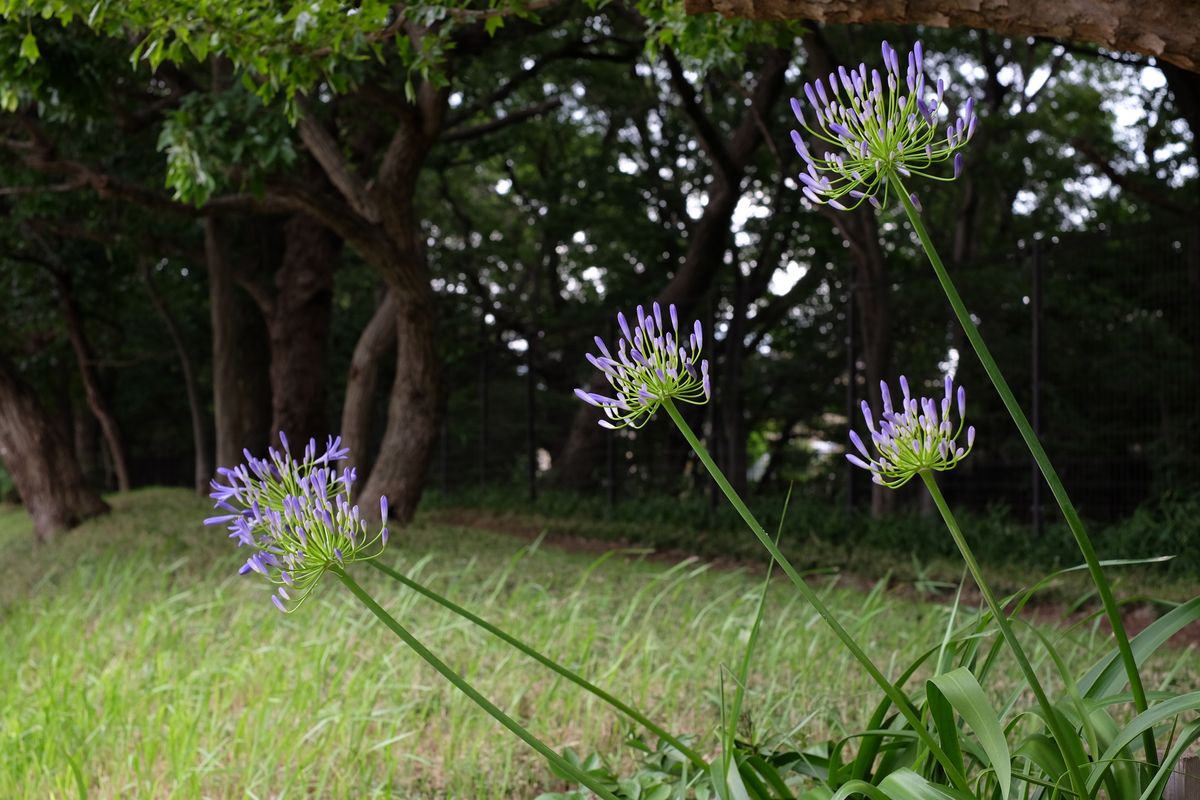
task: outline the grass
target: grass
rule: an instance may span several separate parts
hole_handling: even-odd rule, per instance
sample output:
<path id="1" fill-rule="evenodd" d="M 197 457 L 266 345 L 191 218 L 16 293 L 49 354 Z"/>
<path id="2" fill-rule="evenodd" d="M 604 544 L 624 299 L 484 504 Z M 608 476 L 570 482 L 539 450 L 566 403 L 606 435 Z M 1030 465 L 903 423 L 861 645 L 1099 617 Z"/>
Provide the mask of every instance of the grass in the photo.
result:
<path id="1" fill-rule="evenodd" d="M 115 510 L 47 546 L 34 546 L 25 516 L 16 509 L 0 510 L 4 581 L 0 587 L 0 797 L 282 798 L 287 797 L 522 798 L 561 786 L 534 756 L 402 647 L 332 580 L 298 613 L 284 617 L 271 607 L 265 583 L 236 575 L 240 555 L 219 532 L 199 526 L 209 504 L 181 490 L 149 489 L 111 498 Z M 426 520 L 395 538 L 387 559 L 631 702 L 674 731 L 695 733 L 702 752 L 713 752 L 720 715 L 720 669 L 736 661 L 751 625 L 761 575 L 750 569 L 721 570 L 692 559 L 674 565 L 634 556 L 573 553 Z M 377 600 L 483 692 L 554 746 L 618 754 L 625 726 L 609 709 L 364 565 L 354 573 Z M 747 705 L 755 737 L 782 736 L 797 746 L 863 725 L 878 694 L 809 609 L 779 582 L 770 595 Z M 829 602 L 890 673 L 921 649 L 941 639 L 945 608 L 832 585 L 826 589 Z M 1074 631 L 1067 652 L 1081 663 L 1102 643 L 1094 631 Z"/>

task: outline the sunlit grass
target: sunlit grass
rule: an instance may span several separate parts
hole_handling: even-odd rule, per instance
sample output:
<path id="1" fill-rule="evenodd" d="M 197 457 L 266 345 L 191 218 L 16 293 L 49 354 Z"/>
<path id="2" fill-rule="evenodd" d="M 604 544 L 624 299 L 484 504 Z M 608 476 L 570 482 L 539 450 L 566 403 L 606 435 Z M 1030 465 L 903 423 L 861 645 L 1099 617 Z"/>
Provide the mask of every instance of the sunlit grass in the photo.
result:
<path id="1" fill-rule="evenodd" d="M 271 606 L 265 583 L 235 575 L 240 556 L 220 532 L 199 526 L 209 504 L 179 490 L 145 490 L 112 499 L 114 511 L 49 545 L 36 548 L 20 511 L 0 510 L 4 578 L 0 589 L 0 797 L 434 797 L 479 798 L 530 797 L 557 784 L 539 760 L 405 649 L 332 580 L 297 613 L 285 617 Z M 703 752 L 715 749 L 721 665 L 733 663 L 747 634 L 761 575 L 713 569 L 695 560 L 673 565 L 620 555 L 603 558 L 526 545 L 512 536 L 421 523 L 394 540 L 387 559 L 641 708 L 673 730 L 694 733 Z M 618 754 L 625 725 L 607 707 L 364 565 L 354 574 L 386 608 L 487 695 L 556 747 Z M 747 706 L 756 736 L 784 735 L 796 746 L 863 725 L 879 694 L 812 613 L 780 582 L 772 589 Z M 940 640 L 946 609 L 831 587 L 828 599 L 887 671 L 895 672 L 918 651 Z M 1083 635 L 1070 652 L 1083 659 L 1091 643 Z"/>

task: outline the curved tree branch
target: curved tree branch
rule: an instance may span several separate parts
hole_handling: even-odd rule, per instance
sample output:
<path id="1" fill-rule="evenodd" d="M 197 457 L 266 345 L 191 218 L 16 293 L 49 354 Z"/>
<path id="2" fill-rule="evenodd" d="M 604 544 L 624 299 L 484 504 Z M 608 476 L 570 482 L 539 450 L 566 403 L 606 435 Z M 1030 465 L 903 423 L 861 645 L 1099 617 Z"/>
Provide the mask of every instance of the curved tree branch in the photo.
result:
<path id="1" fill-rule="evenodd" d="M 938 27 L 969 27 L 992 30 L 1005 35 L 1043 37 L 1091 42 L 1110 49 L 1149 55 L 1188 70 L 1200 72 L 1200 5 L 1193 0 L 1013 0 L 1005 2 L 979 2 L 975 0 L 684 0 L 688 14 L 718 12 L 725 16 L 767 20 L 808 20 L 830 24 L 862 24 L 871 23 L 916 24 Z"/>

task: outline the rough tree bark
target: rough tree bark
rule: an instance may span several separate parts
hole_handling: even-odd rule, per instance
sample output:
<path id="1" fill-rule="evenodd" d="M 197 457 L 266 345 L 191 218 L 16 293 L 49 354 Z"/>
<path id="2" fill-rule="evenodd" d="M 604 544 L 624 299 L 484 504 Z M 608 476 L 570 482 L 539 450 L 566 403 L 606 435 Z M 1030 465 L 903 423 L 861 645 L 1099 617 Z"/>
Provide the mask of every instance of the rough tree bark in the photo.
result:
<path id="1" fill-rule="evenodd" d="M 341 241 L 339 237 L 304 214 L 295 214 L 279 225 L 280 243 L 268 236 L 268 247 L 279 249 L 279 266 L 260 280 L 254 275 L 239 273 L 238 282 L 254 299 L 262 313 L 267 328 L 270 354 L 271 418 L 270 441 L 276 441 L 281 430 L 300 447 L 312 437 L 322 441 L 328 433 L 327 400 L 327 370 L 329 338 L 332 315 L 333 277 L 340 259 Z M 273 289 L 265 284 L 273 281 Z"/>
<path id="2" fill-rule="evenodd" d="M 368 462 L 372 419 L 381 359 L 395 346 L 397 332 L 395 303 L 391 292 L 387 292 L 356 343 L 348 373 L 342 413 L 341 434 L 344 444 L 350 451 L 348 466 L 360 469 Z"/>
<path id="3" fill-rule="evenodd" d="M 1149 55 L 1191 71 L 1200 71 L 1200 3 L 1190 0 L 1022 0 L 983 3 L 978 0 L 684 0 L 688 14 L 718 12 L 725 16 L 770 20 L 805 20 L 828 24 L 864 24 L 871 23 L 916 24 L 938 27 L 968 27 L 986 29 L 1013 36 L 1032 36 L 1094 43 L 1109 49 Z"/>
<path id="4" fill-rule="evenodd" d="M 229 250 L 228 220 L 213 216 L 205 220 L 205 253 L 208 272 L 213 349 L 214 429 L 217 467 L 231 467 L 243 461 L 243 447 L 257 453 L 267 443 L 271 420 L 270 413 L 266 334 L 260 314 L 248 296 L 237 286 Z"/>
<path id="5" fill-rule="evenodd" d="M 786 52 L 772 48 L 765 57 L 743 118 L 730 138 L 726 140 L 715 130 L 700 108 L 694 90 L 686 81 L 678 64 L 671 64 L 675 82 L 681 93 L 685 112 L 694 120 L 704 150 L 713 164 L 713 180 L 707 187 L 708 201 L 700 218 L 689 228 L 687 249 L 680 267 L 655 299 L 664 305 L 674 302 L 683 316 L 688 316 L 710 287 L 724 260 L 732 215 L 741 196 L 745 172 L 763 140 L 762 120 L 768 117 L 770 109 L 782 94 L 789 58 Z M 595 409 L 580 403 L 563 447 L 555 461 L 555 482 L 562 486 L 579 487 L 587 484 L 599 459 L 604 431 L 597 426 Z M 593 379 L 592 391 L 601 391 L 603 381 L 598 377 Z"/>
<path id="6" fill-rule="evenodd" d="M 32 520 L 35 537 L 40 541 L 48 541 L 58 532 L 72 528 L 84 519 L 105 512 L 109 507 L 88 487 L 66 440 L 35 395 L 8 360 L 0 354 L 0 455 Z"/>
<path id="7" fill-rule="evenodd" d="M 443 127 L 449 91 L 426 83 L 418 88 L 414 102 L 398 102 L 395 123 L 372 181 L 364 181 L 314 109 L 309 107 L 298 126 L 301 139 L 341 197 L 325 195 L 304 198 L 314 217 L 340 235 L 382 277 L 392 297 L 397 342 L 395 375 L 388 404 L 388 419 L 375 463 L 361 484 L 360 501 L 366 509 L 377 507 L 380 496 L 388 496 L 392 515 L 401 523 L 410 520 L 419 501 L 441 423 L 443 403 L 440 356 L 437 347 L 436 297 L 431 287 L 431 275 L 424 248 L 425 237 L 415 208 L 417 179 Z"/>
<path id="8" fill-rule="evenodd" d="M 144 264 L 141 274 L 152 303 L 164 324 L 178 356 L 190 415 L 194 452 L 194 484 L 197 494 L 205 494 L 208 489 L 208 482 L 213 473 L 210 459 L 205 427 L 203 407 L 195 378 L 195 368 L 178 324 L 166 301 L 155 284 L 149 264 Z"/>

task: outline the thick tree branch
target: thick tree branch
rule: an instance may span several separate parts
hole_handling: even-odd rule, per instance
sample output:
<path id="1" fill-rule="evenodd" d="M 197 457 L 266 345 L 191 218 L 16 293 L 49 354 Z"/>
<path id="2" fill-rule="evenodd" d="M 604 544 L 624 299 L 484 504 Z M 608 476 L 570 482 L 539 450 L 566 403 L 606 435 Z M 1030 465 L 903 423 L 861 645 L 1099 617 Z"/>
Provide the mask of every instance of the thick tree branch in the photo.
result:
<path id="1" fill-rule="evenodd" d="M 680 63 L 670 48 L 664 48 L 663 56 L 670 72 L 673 85 L 680 96 L 684 112 L 692 122 L 702 147 L 708 155 L 714 166 L 726 180 L 730 180 L 738 173 L 722 137 L 702 107 L 698 99 L 696 89 L 686 77 Z"/>
<path id="2" fill-rule="evenodd" d="M 542 115 L 561 106 L 562 102 L 560 98 L 554 97 L 528 107 L 514 111 L 503 117 L 499 117 L 481 124 L 452 129 L 442 134 L 439 138 L 440 142 L 462 141 L 477 138 Z"/>
<path id="3" fill-rule="evenodd" d="M 1096 149 L 1078 137 L 1071 140 L 1072 146 L 1116 185 L 1127 193 L 1161 209 L 1180 215 L 1189 220 L 1194 220 L 1197 214 L 1197 209 L 1189 208 L 1174 202 L 1160 189 L 1147 185 L 1136 178 L 1118 171 L 1109 160 Z"/>
<path id="4" fill-rule="evenodd" d="M 1200 71 L 1200 5 L 1193 0 L 1016 0 L 1004 2 L 979 2 L 975 0 L 684 0 L 688 14 L 718 12 L 725 16 L 769 20 L 810 20 L 827 24 L 857 24 L 880 23 L 989 29 L 1010 36 L 1035 36 L 1095 43 L 1109 49 L 1149 55 L 1191 71 Z"/>
<path id="5" fill-rule="evenodd" d="M 306 102 L 301 101 L 303 116 L 297 125 L 301 139 L 310 153 L 321 167 L 330 181 L 346 200 L 355 212 L 371 223 L 377 223 L 380 218 L 379 210 L 369 194 L 365 184 L 345 158 L 333 137 L 316 118 L 315 110 Z"/>

